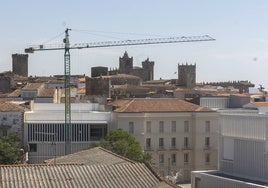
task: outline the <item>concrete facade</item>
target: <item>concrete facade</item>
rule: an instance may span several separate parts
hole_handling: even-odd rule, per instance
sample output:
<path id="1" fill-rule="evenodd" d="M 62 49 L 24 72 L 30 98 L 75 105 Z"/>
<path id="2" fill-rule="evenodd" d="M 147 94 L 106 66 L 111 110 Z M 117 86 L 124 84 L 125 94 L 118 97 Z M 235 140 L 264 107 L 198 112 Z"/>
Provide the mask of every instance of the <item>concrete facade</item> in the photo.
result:
<path id="1" fill-rule="evenodd" d="M 192 175 L 192 187 L 245 187 L 268 187 L 268 134 L 268 116 L 257 110 L 222 110 L 220 117 L 220 127 L 219 150 L 219 169 L 215 172 L 194 172 Z"/>

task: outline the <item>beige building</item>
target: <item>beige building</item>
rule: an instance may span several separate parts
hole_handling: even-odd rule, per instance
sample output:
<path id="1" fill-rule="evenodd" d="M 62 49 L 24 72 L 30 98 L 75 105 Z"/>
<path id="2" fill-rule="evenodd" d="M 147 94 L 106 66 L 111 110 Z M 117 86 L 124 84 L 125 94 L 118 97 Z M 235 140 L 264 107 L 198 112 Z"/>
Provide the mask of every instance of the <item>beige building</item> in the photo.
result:
<path id="1" fill-rule="evenodd" d="M 141 99 L 123 100 L 115 102 L 113 105 L 118 108 L 114 110 L 113 117 L 113 126 L 111 129 L 121 128 L 133 135 L 140 144 L 144 151 L 152 154 L 152 162 L 162 176 L 172 176 L 177 173 L 178 177 L 177 181 L 190 181 L 190 172 L 194 170 L 215 169 L 217 168 L 217 152 L 218 138 L 217 134 L 218 130 L 218 113 L 208 108 L 199 106 L 182 100 L 174 99 L 155 99 L 150 98 L 146 99 Z"/>
<path id="2" fill-rule="evenodd" d="M 18 135 L 21 141 L 23 141 L 22 135 L 23 131 L 24 110 L 24 108 L 18 104 L 16 104 L 9 102 L 0 102 L 0 137 L 5 136 L 6 136 L 11 133 L 18 133 Z"/>

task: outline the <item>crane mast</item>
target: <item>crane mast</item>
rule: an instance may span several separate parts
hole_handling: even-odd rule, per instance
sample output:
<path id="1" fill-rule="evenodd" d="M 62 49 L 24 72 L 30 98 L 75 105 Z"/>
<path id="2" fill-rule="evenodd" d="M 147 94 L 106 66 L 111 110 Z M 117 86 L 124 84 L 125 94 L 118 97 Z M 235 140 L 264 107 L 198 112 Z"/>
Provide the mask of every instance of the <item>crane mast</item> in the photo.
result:
<path id="1" fill-rule="evenodd" d="M 69 39 L 69 35 L 68 31 L 71 30 L 67 28 L 65 31 L 65 38 L 63 41 L 65 44 L 64 63 L 64 75 L 65 79 L 64 83 L 65 93 L 65 138 L 66 145 L 65 143 L 65 154 L 70 154 L 71 152 L 71 128 L 71 100 L 70 102 L 71 97 L 70 95 L 71 91 L 70 76 L 71 78 L 70 65 L 70 52 L 69 50 L 70 46 Z"/>
<path id="2" fill-rule="evenodd" d="M 25 49 L 25 53 L 32 53 L 35 51 L 58 50 L 65 50 L 64 57 L 64 73 L 65 101 L 65 154 L 69 154 L 72 152 L 71 149 L 72 132 L 71 117 L 71 85 L 70 80 L 71 76 L 70 63 L 71 65 L 70 56 L 70 49 L 96 48 L 104 47 L 125 46 L 156 44 L 173 43 L 188 42 L 215 41 L 215 39 L 207 35 L 202 36 L 180 37 L 159 38 L 131 40 L 115 41 L 96 42 L 90 43 L 83 43 L 75 44 L 71 46 L 69 40 L 69 31 L 72 30 L 67 28 L 65 31 L 65 37 L 63 40 L 64 44 L 54 45 L 39 45 L 31 46 Z"/>

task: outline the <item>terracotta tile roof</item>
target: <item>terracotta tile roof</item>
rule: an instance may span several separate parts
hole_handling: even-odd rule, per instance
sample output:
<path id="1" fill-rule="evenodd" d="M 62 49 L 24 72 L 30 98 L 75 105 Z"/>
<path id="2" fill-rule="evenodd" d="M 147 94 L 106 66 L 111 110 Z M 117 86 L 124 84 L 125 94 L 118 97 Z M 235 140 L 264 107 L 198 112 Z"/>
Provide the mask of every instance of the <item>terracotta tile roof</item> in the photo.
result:
<path id="1" fill-rule="evenodd" d="M 36 89 L 40 88 L 43 84 L 44 83 L 31 83 L 27 84 L 24 88 L 23 86 L 23 90 L 29 90 Z"/>
<path id="2" fill-rule="evenodd" d="M 54 97 L 54 94 L 56 89 L 52 88 L 45 88 L 41 89 L 41 90 L 38 95 L 38 97 Z"/>
<path id="3" fill-rule="evenodd" d="M 64 84 L 64 80 L 51 80 L 46 83 L 50 84 Z"/>
<path id="4" fill-rule="evenodd" d="M 149 99 L 145 98 L 147 99 L 133 99 L 131 100 L 127 103 L 123 105 L 119 108 L 114 111 L 117 112 L 212 112 L 214 111 L 206 107 L 201 107 L 201 106 L 190 103 L 183 100 L 175 99 L 167 99 L 159 98 L 155 99 L 151 98 Z"/>
<path id="5" fill-rule="evenodd" d="M 23 112 L 24 110 L 25 109 L 21 106 L 17 104 L 14 104 L 10 102 L 2 102 L 4 101 L 0 102 L 0 112 Z"/>
<path id="6" fill-rule="evenodd" d="M 130 100 L 128 99 L 124 99 L 120 100 L 116 100 L 108 103 L 108 105 L 117 107 L 121 107 L 124 106 L 130 102 Z"/>
<path id="7" fill-rule="evenodd" d="M 258 107 L 268 107 L 268 102 L 253 102 L 252 104 Z"/>
<path id="8" fill-rule="evenodd" d="M 9 94 L 8 97 L 20 97 L 21 93 L 21 89 L 16 89 L 16 90 Z"/>
<path id="9" fill-rule="evenodd" d="M 78 94 L 85 94 L 86 92 L 85 87 L 81 88 L 78 88 L 77 91 Z"/>
<path id="10" fill-rule="evenodd" d="M 85 83 L 86 79 L 87 78 L 83 77 L 78 79 L 80 83 Z"/>

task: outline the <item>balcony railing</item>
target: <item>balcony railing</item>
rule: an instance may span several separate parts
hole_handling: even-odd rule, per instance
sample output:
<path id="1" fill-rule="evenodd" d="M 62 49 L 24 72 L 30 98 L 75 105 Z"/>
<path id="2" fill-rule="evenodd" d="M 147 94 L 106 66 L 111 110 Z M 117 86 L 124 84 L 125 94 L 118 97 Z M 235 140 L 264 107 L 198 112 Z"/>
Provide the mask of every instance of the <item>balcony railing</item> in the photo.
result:
<path id="1" fill-rule="evenodd" d="M 169 150 L 178 150 L 178 147 L 176 146 L 171 146 L 170 145 Z"/>
<path id="2" fill-rule="evenodd" d="M 150 146 L 147 146 L 143 149 L 146 151 L 152 151 L 154 149 Z"/>
<path id="3" fill-rule="evenodd" d="M 189 146 L 184 146 L 183 145 L 182 150 L 191 150 L 191 147 Z"/>
<path id="4" fill-rule="evenodd" d="M 209 145 L 205 145 L 204 148 L 204 150 L 211 150 L 211 146 Z"/>
<path id="5" fill-rule="evenodd" d="M 159 145 L 158 150 L 165 150 L 165 147 L 164 146 L 160 146 Z"/>

